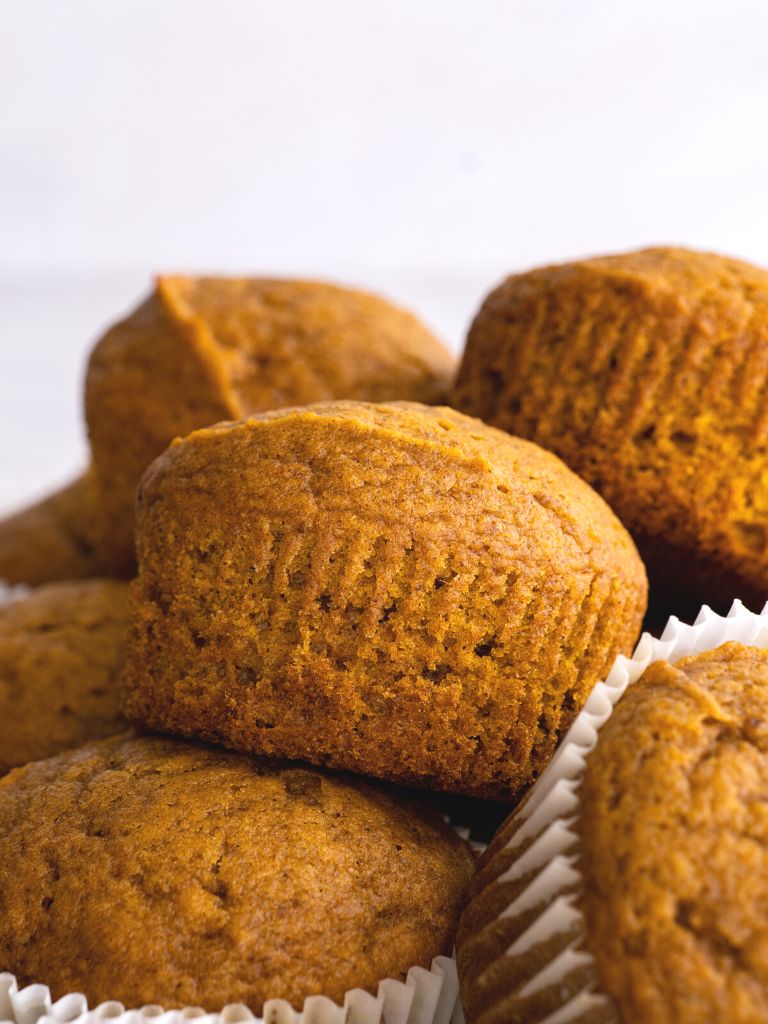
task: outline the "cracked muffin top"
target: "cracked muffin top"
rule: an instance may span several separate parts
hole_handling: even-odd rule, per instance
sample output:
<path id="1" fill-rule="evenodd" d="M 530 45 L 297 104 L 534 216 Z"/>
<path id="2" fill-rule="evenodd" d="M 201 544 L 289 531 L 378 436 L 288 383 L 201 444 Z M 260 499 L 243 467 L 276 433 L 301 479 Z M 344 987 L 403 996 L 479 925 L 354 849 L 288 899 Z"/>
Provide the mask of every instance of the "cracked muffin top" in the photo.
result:
<path id="1" fill-rule="evenodd" d="M 724 609 L 737 597 L 761 606 L 768 598 L 768 476 L 765 472 L 768 432 L 768 272 L 739 260 L 677 248 L 656 248 L 540 268 L 509 277 L 487 296 L 472 325 L 451 402 L 457 408 L 554 451 L 605 497 L 635 538 L 667 615 L 717 600 Z"/>
<path id="2" fill-rule="evenodd" d="M 220 420 L 232 420 L 267 409 L 333 399 L 413 399 L 429 403 L 444 400 L 455 370 L 455 358 L 415 316 L 380 298 L 357 290 L 303 280 L 160 277 L 152 296 L 102 337 L 91 356 L 86 379 L 86 411 L 99 510 L 98 533 L 101 557 L 116 573 L 130 574 L 135 565 L 132 528 L 135 492 L 142 473 L 173 439 Z"/>
<path id="3" fill-rule="evenodd" d="M 75 582 L 51 584 L 38 588 L 25 597 L 0 606 L 0 774 L 13 767 L 49 756 L 89 740 L 109 736 L 126 728 L 119 710 L 119 677 L 122 670 L 129 619 L 129 585 L 118 581 L 93 579 Z"/>
<path id="4" fill-rule="evenodd" d="M 24 984 L 44 980 L 56 998 L 70 991 L 84 992 L 91 1006 L 115 998 L 130 1007 L 200 1005 L 212 1012 L 231 1002 L 244 1003 L 258 1015 L 266 998 L 285 998 L 299 1009 L 306 996 L 322 993 L 337 1001 L 353 986 L 373 991 L 384 977 L 400 977 L 414 964 L 429 967 L 432 957 L 449 952 L 473 861 L 468 847 L 438 815 L 361 780 L 334 776 L 298 765 L 279 764 L 169 739 L 123 735 L 15 770 L 0 781 L 0 963 Z"/>
<path id="5" fill-rule="evenodd" d="M 586 920 L 586 946 L 597 960 L 597 987 L 612 997 L 622 1024 L 751 1024 L 768 1016 L 768 651 L 730 643 L 711 652 L 684 659 L 674 666 L 655 662 L 621 700 L 587 760 L 580 816 L 581 858 L 584 886 L 581 901 Z"/>
<path id="6" fill-rule="evenodd" d="M 443 407 L 337 402 L 269 413 L 196 432 L 171 447 L 148 471 L 139 491 L 137 529 L 139 571 L 126 675 L 125 708 L 131 718 L 157 728 L 263 754 L 296 758 L 437 789 L 508 799 L 537 775 L 589 692 L 620 651 L 631 651 L 645 609 L 646 585 L 643 566 L 627 533 L 599 496 L 548 452 Z"/>

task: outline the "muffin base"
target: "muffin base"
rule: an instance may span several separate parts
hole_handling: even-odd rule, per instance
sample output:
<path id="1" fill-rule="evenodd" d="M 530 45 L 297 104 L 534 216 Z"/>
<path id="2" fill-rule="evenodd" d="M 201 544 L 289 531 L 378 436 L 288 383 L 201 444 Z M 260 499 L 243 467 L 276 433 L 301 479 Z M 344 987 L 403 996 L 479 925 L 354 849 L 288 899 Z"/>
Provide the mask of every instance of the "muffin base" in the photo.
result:
<path id="1" fill-rule="evenodd" d="M 129 1010 L 120 1002 L 110 1001 L 89 1009 L 85 996 L 78 993 L 67 994 L 53 1002 L 49 988 L 43 984 L 35 984 L 19 989 L 15 976 L 9 973 L 0 973 L 0 1020 L 20 1024 L 141 1024 L 162 1016 L 163 1024 L 183 1024 L 194 1019 L 200 1024 L 340 1024 L 448 1024 L 461 1024 L 463 1019 L 458 1003 L 458 983 L 455 960 L 448 957 L 436 957 L 429 968 L 411 967 L 405 982 L 388 979 L 381 981 L 376 997 L 360 989 L 348 990 L 341 1007 L 323 995 L 308 997 L 301 1012 L 295 1011 L 288 1002 L 278 999 L 266 1001 L 262 1017 L 257 1017 L 243 1004 L 230 1004 L 217 1013 L 207 1013 L 199 1006 L 167 1011 L 157 1004 Z"/>
<path id="2" fill-rule="evenodd" d="M 466 1024 L 459 996 L 457 965 L 454 957 L 438 956 L 433 959 L 429 969 L 414 965 L 408 970 L 405 981 L 388 978 L 380 981 L 376 995 L 362 989 L 348 989 L 340 1005 L 322 994 L 308 997 L 299 1011 L 283 998 L 265 1001 L 262 1016 L 257 1016 L 244 1004 L 228 1004 L 220 1012 L 208 1013 L 201 1007 L 190 1006 L 168 1011 L 156 1004 L 130 1008 L 115 999 L 90 1007 L 83 993 L 67 993 L 54 1002 L 48 985 L 37 983 L 20 988 L 15 976 L 10 972 L 0 973 L 0 1021 L 16 1024 L 143 1024 L 162 1015 L 164 1024 L 183 1024 L 194 1019 L 197 1024 L 385 1024 Z M 454 830 L 479 854 L 486 844 L 474 840 L 468 828 L 453 823 Z M 448 814 L 443 817 L 451 825 Z"/>

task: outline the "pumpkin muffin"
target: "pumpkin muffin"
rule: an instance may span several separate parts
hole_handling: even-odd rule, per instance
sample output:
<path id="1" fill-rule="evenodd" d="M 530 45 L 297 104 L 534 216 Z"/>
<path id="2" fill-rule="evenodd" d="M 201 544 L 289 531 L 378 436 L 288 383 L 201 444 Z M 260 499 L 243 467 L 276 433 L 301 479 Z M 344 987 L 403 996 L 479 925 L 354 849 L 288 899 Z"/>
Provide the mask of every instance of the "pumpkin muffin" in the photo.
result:
<path id="1" fill-rule="evenodd" d="M 146 473 L 138 494 L 136 609 L 125 673 L 125 710 L 129 717 L 157 729 L 194 736 L 256 753 L 302 759 L 433 789 L 508 799 L 538 775 L 561 735 L 618 652 L 632 650 L 645 607 L 647 580 L 630 537 L 599 496 L 548 452 L 442 407 L 338 402 L 270 413 L 200 431 L 172 445 Z"/>
<path id="2" fill-rule="evenodd" d="M 455 407 L 551 449 L 601 493 L 633 534 L 658 592 L 666 595 L 667 612 L 698 606 L 704 600 L 724 608 L 737 596 L 757 606 L 768 600 L 768 403 L 768 272 L 730 258 L 679 249 L 659 248 L 540 269 L 508 278 L 487 297 L 472 326 L 452 399 Z"/>
<path id="3" fill-rule="evenodd" d="M 0 579 L 12 584 L 24 584 L 35 585 L 50 581 L 79 579 L 97 575 L 101 569 L 96 549 L 95 503 L 91 477 L 86 474 L 44 500 L 0 521 Z"/>
<path id="4" fill-rule="evenodd" d="M 119 713 L 118 679 L 122 668 L 129 615 L 128 585 L 117 581 L 96 579 L 76 582 L 50 584 L 0 607 L 0 772 L 78 745 L 90 739 L 106 737 L 126 727 Z"/>
<path id="5" fill-rule="evenodd" d="M 130 1007 L 159 1003 L 167 1008 L 195 1004 L 215 1012 L 228 1003 L 245 1003 L 257 1015 L 268 998 L 285 998 L 298 1008 L 309 995 L 323 994 L 338 1002 L 353 986 L 375 992 L 381 978 L 401 978 L 412 965 L 429 967 L 432 957 L 449 952 L 473 863 L 468 847 L 436 814 L 364 782 L 169 739 L 123 735 L 16 770 L 0 782 L 0 962 L 24 984 L 43 980 L 56 998 L 70 991 L 84 992 L 91 1006 L 115 998 Z"/>
<path id="6" fill-rule="evenodd" d="M 579 881 L 573 880 L 582 924 L 517 958 L 508 954 L 516 936 L 532 919 L 502 913 L 530 878 L 506 874 L 510 859 L 522 854 L 505 849 L 518 821 L 512 817 L 481 862 L 458 938 L 463 1001 L 473 1024 L 505 1024 L 510 1020 L 539 1021 L 586 985 L 608 998 L 575 1021 L 613 1021 L 622 1024 L 747 1024 L 768 1019 L 768 780 L 768 651 L 730 642 L 713 651 L 681 660 L 676 666 L 657 661 L 626 691 L 587 759 L 577 816 Z M 559 983 L 524 996 L 525 982 L 573 938 L 591 955 Z M 531 916 L 544 908 L 531 902 Z"/>
<path id="7" fill-rule="evenodd" d="M 101 556 L 116 574 L 130 574 L 134 566 L 133 511 L 136 487 L 145 468 L 176 437 L 218 421 L 238 419 L 253 412 L 337 398 L 370 400 L 413 399 L 430 403 L 445 399 L 455 368 L 454 358 L 414 316 L 373 295 L 321 283 L 284 280 L 162 277 L 151 296 L 128 317 L 108 331 L 91 355 L 86 382 L 86 411 L 100 511 L 99 530 Z"/>

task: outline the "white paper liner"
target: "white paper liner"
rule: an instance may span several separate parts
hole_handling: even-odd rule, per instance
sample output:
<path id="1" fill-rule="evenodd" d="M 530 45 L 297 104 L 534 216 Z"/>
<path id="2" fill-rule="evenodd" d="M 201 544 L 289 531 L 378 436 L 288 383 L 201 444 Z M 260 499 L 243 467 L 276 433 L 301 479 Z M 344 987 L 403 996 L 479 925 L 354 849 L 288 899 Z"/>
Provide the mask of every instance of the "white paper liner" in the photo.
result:
<path id="1" fill-rule="evenodd" d="M 619 655 L 605 680 L 597 684 L 551 761 L 516 814 L 519 824 L 505 848 L 512 851 L 528 839 L 529 845 L 496 881 L 510 881 L 535 871 L 533 879 L 498 917 L 515 917 L 546 900 L 546 906 L 507 950 L 505 956 L 517 956 L 557 934 L 583 932 L 583 920 L 574 891 L 581 879 L 574 850 L 579 840 L 574 826 L 579 812 L 579 788 L 589 754 L 597 742 L 599 729 L 604 725 L 627 686 L 637 681 L 652 661 L 664 660 L 674 663 L 690 655 L 705 653 L 731 640 L 758 647 L 768 647 L 768 604 L 759 615 L 748 611 L 738 599 L 724 618 L 704 605 L 692 626 L 671 616 L 659 640 L 643 633 L 631 659 Z M 576 968 L 594 965 L 594 960 L 576 939 L 529 979 L 518 993 L 522 999 L 562 982 Z M 545 1017 L 530 1017 L 530 1024 L 568 1024 L 593 1009 L 611 1005 L 591 984 Z"/>
<path id="2" fill-rule="evenodd" d="M 32 984 L 20 989 L 13 973 L 0 973 L 0 1024 L 117 1024 L 180 1024 L 194 1019 L 197 1024 L 342 1024 L 466 1024 L 459 998 L 459 987 L 456 963 L 454 957 L 438 956 L 432 960 L 430 970 L 415 965 L 409 969 L 404 982 L 392 978 L 379 981 L 376 997 L 363 989 L 352 989 L 346 992 L 341 1006 L 323 995 L 308 996 L 301 1011 L 296 1011 L 286 1000 L 274 999 L 264 1002 L 263 1016 L 257 1017 L 244 1004 L 228 1004 L 220 1012 L 208 1013 L 198 1006 L 165 1011 L 161 1005 L 150 1005 L 128 1010 L 120 1001 L 107 1001 L 89 1009 L 86 997 L 79 993 L 66 994 L 54 1002 L 46 984 Z M 468 829 L 453 825 L 455 831 L 478 853 L 485 845 L 472 840 Z M 443 815 L 445 822 L 451 824 L 450 817 Z"/>
<path id="3" fill-rule="evenodd" d="M 412 966 L 404 983 L 390 978 L 379 983 L 377 996 L 359 989 L 348 990 L 341 1007 L 325 996 L 313 996 L 306 999 L 302 1012 L 297 1012 L 284 1000 L 270 1000 L 265 1003 L 262 1017 L 257 1017 L 243 1004 L 230 1004 L 218 1013 L 207 1013 L 198 1006 L 166 1011 L 161 1006 L 151 1005 L 128 1011 L 121 1002 L 105 1002 L 92 1009 L 88 1008 L 86 997 L 81 994 L 67 994 L 53 1003 L 48 986 L 36 983 L 19 990 L 14 974 L 0 973 L 0 1021 L 16 1024 L 95 1024 L 108 1021 L 112 1024 L 142 1024 L 150 1020 L 155 1024 L 182 1024 L 193 1019 L 199 1024 L 356 1024 L 462 1024 L 464 1019 L 458 1003 L 458 982 L 455 961 L 448 957 L 437 957 L 432 961 L 431 970 Z"/>

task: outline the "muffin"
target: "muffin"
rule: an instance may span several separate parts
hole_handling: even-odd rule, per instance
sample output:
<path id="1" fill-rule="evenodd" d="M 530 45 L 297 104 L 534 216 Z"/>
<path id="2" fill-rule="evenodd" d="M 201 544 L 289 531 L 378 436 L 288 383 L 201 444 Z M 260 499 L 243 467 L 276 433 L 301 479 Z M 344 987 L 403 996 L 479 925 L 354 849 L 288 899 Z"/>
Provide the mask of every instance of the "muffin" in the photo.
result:
<path id="1" fill-rule="evenodd" d="M 86 473 L 67 486 L 38 503 L 0 521 L 0 579 L 12 584 L 20 583 L 34 585 L 48 581 L 73 580 L 98 575 L 100 564 L 96 549 L 95 508 L 92 480 Z"/>
<path id="2" fill-rule="evenodd" d="M 125 675 L 125 711 L 130 718 L 160 730 L 194 736 L 255 753 L 301 759 L 433 789 L 509 800 L 538 774 L 586 696 L 619 651 L 632 649 L 646 604 L 644 569 L 628 534 L 598 495 L 550 453 L 452 411 L 409 403 L 335 402 L 276 412 L 199 431 L 172 445 L 149 469 L 140 487 L 137 506 L 138 575 Z"/>
<path id="3" fill-rule="evenodd" d="M 521 815 L 509 819 L 482 862 L 457 940 L 463 999 L 469 1020 L 478 1024 L 541 1021 L 583 990 L 583 1013 L 572 1004 L 567 1020 L 629 1024 L 745 1024 L 768 1019 L 768 759 L 768 650 L 729 643 L 677 663 L 654 662 L 620 701 L 587 759 L 576 808 L 568 804 L 561 814 L 574 822 L 570 847 L 562 830 L 556 839 L 544 819 L 520 842 Z M 538 938 L 520 953 L 523 933 L 538 915 Z M 547 935 L 546 920 L 559 915 L 563 928 Z M 548 843 L 549 861 L 536 851 L 537 843 Z M 539 876 L 531 867 L 539 856 Z M 544 895 L 558 877 L 554 893 Z"/>
<path id="4" fill-rule="evenodd" d="M 128 585 L 117 581 L 93 579 L 85 581 L 51 584 L 36 589 L 28 596 L 0 606 L 0 774 L 18 765 L 52 755 L 92 739 L 108 736 L 126 728 L 119 711 L 119 676 L 122 668 L 129 617 Z"/>
<path id="5" fill-rule="evenodd" d="M 601 493 L 632 533 L 649 570 L 652 594 L 664 595 L 667 614 L 712 600 L 724 608 L 737 596 L 759 607 L 768 597 L 768 405 L 768 272 L 729 258 L 679 249 L 659 248 L 545 268 L 508 278 L 488 296 L 472 324 L 451 404 L 552 450 Z"/>
<path id="6" fill-rule="evenodd" d="M 130 1007 L 159 1003 L 169 1008 L 195 1003 L 213 1012 L 228 1003 L 244 1003 L 257 1015 L 268 998 L 283 997 L 299 1009 L 305 997 L 321 993 L 338 1002 L 352 986 L 375 992 L 379 979 L 403 976 L 412 965 L 429 966 L 433 957 L 450 950 L 473 860 L 466 844 L 435 814 L 364 782 L 164 738 L 122 735 L 19 769 L 0 780 L 0 962 L 24 984 L 38 980 L 50 986 L 54 999 L 74 990 L 86 994 L 90 1005 L 115 998 Z"/>
<path id="7" fill-rule="evenodd" d="M 408 399 L 431 402 L 444 400 L 455 369 L 453 357 L 414 316 L 373 295 L 320 283 L 282 280 L 160 277 L 153 293 L 136 311 L 105 334 L 91 356 L 86 379 L 86 412 L 99 505 L 100 555 L 115 574 L 130 574 L 135 564 L 132 527 L 135 492 L 142 473 L 174 438 L 217 421 L 237 419 L 252 412 L 336 398 L 373 400 Z"/>

